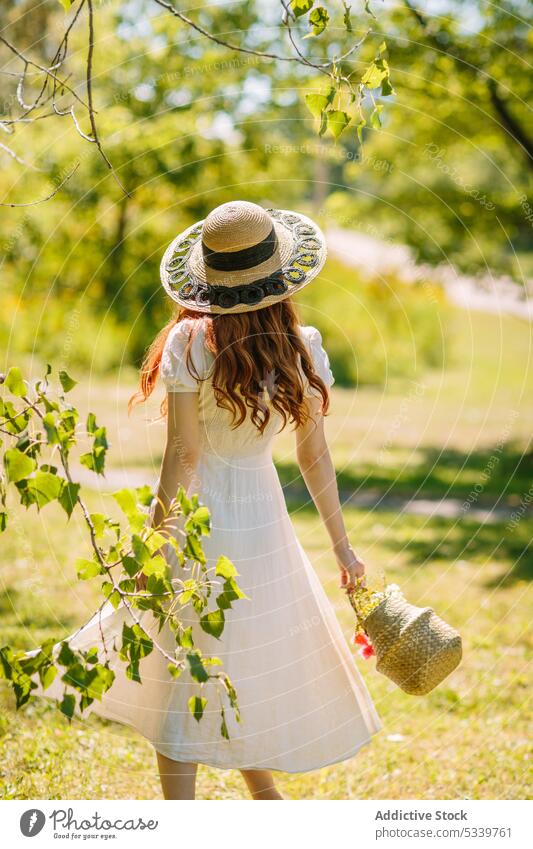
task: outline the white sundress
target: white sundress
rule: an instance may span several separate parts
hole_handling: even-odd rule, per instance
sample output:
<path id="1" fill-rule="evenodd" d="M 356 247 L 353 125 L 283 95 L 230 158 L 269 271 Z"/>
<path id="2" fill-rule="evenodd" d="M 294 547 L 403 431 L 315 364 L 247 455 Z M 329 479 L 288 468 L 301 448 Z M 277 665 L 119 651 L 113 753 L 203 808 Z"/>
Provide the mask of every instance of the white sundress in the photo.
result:
<path id="1" fill-rule="evenodd" d="M 238 584 L 249 598 L 237 601 L 226 613 L 226 625 L 219 641 L 193 625 L 194 642 L 205 654 L 218 656 L 237 690 L 241 721 L 237 723 L 229 707 L 225 712 L 230 740 L 220 734 L 219 687 L 208 681 L 201 694 L 209 701 L 199 723 L 188 710 L 188 699 L 200 689 L 185 671 L 177 680 L 170 679 L 166 660 L 155 650 L 140 662 L 142 685 L 126 678 L 123 662 L 114 656 L 111 663 L 116 675 L 112 688 L 86 711 L 134 727 L 168 758 L 226 768 L 261 768 L 291 772 L 311 771 L 353 756 L 383 727 L 327 596 L 295 534 L 272 457 L 272 442 L 281 420 L 275 413 L 262 437 L 249 419 L 232 431 L 230 413 L 217 407 L 208 374 L 213 358 L 204 345 L 203 330 L 199 328 L 192 345 L 193 364 L 199 376 L 208 378 L 198 382 L 189 372 L 183 355 L 193 320 L 183 320 L 172 329 L 163 352 L 160 374 L 168 392 L 198 392 L 202 448 L 193 486 L 211 513 L 212 534 L 204 539 L 204 549 L 210 566 L 224 553 L 239 570 Z M 109 604 L 70 640 L 78 648 L 102 647 L 101 628 L 108 647 L 130 617 L 122 607 L 116 610 Z M 334 381 L 319 332 L 313 327 L 300 328 L 317 372 L 329 387 Z M 170 652 L 175 645 L 173 636 L 164 629 L 157 638 Z M 64 687 L 58 679 L 43 695 L 59 699 Z M 142 623 L 148 633 L 153 625 L 150 613 L 144 613 Z"/>

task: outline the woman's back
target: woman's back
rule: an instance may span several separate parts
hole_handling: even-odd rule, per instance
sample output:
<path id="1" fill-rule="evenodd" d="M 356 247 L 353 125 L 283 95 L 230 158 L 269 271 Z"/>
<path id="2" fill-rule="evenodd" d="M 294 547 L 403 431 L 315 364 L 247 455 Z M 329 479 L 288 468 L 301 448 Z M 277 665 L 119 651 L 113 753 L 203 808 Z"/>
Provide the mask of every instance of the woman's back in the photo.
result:
<path id="1" fill-rule="evenodd" d="M 218 404 L 213 384 L 214 354 L 209 351 L 205 336 L 205 328 L 202 320 L 187 318 L 178 322 L 168 336 L 161 359 L 160 374 L 168 392 L 198 392 L 201 448 L 203 454 L 215 455 L 225 459 L 254 456 L 270 452 L 274 438 L 283 426 L 283 420 L 272 404 L 277 388 L 276 380 L 277 374 L 276 364 L 262 376 L 258 386 L 257 400 L 260 410 L 269 410 L 270 414 L 267 425 L 261 433 L 249 414 L 236 428 L 231 411 Z M 327 355 L 323 348 L 319 331 L 310 326 L 303 326 L 299 331 L 308 349 L 316 372 L 328 387 L 334 382 Z M 301 372 L 306 393 L 310 390 L 305 375 Z M 187 360 L 187 346 L 192 335 L 190 354 Z"/>

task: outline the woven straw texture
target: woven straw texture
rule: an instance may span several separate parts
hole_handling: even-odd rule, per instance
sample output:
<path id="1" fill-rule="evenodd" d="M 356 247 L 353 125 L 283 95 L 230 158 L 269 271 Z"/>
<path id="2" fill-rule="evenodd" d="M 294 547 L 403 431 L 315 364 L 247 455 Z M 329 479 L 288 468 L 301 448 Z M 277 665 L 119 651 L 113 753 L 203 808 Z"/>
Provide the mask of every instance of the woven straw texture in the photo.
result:
<path id="1" fill-rule="evenodd" d="M 243 201 L 235 201 L 218 206 L 202 221 L 198 222 L 177 236 L 168 247 L 161 262 L 161 281 L 168 295 L 183 307 L 206 313 L 240 313 L 264 308 L 292 296 L 313 280 L 323 267 L 327 253 L 325 237 L 315 222 L 303 215 L 289 210 L 266 210 L 256 204 Z M 211 250 L 227 254 L 252 247 L 267 237 L 273 227 L 277 238 L 276 248 L 272 256 L 250 268 L 232 271 L 214 269 L 206 263 L 203 252 L 202 241 Z M 237 292 L 243 286 L 260 287 L 257 303 L 240 302 L 229 306 L 201 301 L 211 286 Z M 274 284 L 278 288 L 272 289 L 272 278 L 276 278 Z M 264 288 L 269 282 L 271 288 Z"/>
<path id="2" fill-rule="evenodd" d="M 363 625 L 373 644 L 377 660 L 377 670 L 386 675 L 407 693 L 414 695 L 425 695 L 443 681 L 459 664 L 462 656 L 462 642 L 459 633 L 439 617 L 432 608 L 419 608 L 408 603 L 400 592 L 394 592 L 387 596 L 365 619 Z"/>

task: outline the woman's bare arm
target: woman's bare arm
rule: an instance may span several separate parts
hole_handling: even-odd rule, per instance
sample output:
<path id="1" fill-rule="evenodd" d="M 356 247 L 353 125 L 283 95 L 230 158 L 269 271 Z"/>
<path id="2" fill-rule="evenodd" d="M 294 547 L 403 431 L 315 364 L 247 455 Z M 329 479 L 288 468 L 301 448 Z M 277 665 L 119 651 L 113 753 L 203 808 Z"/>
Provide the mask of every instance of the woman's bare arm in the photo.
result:
<path id="1" fill-rule="evenodd" d="M 199 456 L 198 394 L 193 392 L 173 392 L 167 394 L 168 404 L 167 429 L 166 444 L 161 467 L 159 485 L 157 493 L 157 500 L 151 522 L 152 527 L 158 527 L 167 515 L 169 507 L 181 485 L 187 490 L 194 480 Z M 146 589 L 146 579 L 144 575 L 138 575 L 137 585 L 139 589 Z"/>
<path id="2" fill-rule="evenodd" d="M 327 530 L 341 574 L 341 586 L 346 588 L 352 585 L 353 581 L 364 574 L 365 566 L 355 553 L 348 539 L 342 514 L 335 471 L 324 433 L 324 421 L 320 409 L 320 399 L 313 397 L 309 399 L 310 417 L 307 422 L 296 430 L 296 442 L 298 463 L 307 487 Z"/>
<path id="3" fill-rule="evenodd" d="M 158 501 L 154 514 L 153 525 L 157 526 L 163 518 L 180 485 L 187 490 L 194 478 L 199 456 L 198 394 L 191 392 L 171 392 L 167 394 L 168 406 L 166 444 L 161 467 L 159 488 L 157 493 Z"/>

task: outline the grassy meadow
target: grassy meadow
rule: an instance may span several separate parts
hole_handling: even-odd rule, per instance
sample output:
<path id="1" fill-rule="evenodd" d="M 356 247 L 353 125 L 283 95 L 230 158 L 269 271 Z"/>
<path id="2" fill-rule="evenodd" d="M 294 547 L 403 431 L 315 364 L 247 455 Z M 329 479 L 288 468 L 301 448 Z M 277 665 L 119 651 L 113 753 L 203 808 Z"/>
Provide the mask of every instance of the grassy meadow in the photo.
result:
<path id="1" fill-rule="evenodd" d="M 286 798 L 325 799 L 368 798 L 387 799 L 524 798 L 530 786 L 527 665 L 531 644 L 532 517 L 522 509 L 532 480 L 533 455 L 529 444 L 533 405 L 530 326 L 513 318 L 449 311 L 447 323 L 455 344 L 439 367 L 415 369 L 410 377 L 389 376 L 382 387 L 334 388 L 327 427 L 352 540 L 367 561 L 370 578 L 386 577 L 400 584 L 410 602 L 432 605 L 464 635 L 464 662 L 446 682 L 425 698 L 407 696 L 373 670 L 374 661 L 357 660 L 385 727 L 354 759 L 311 774 L 279 777 Z M 0 686 L 0 798 L 66 799 L 161 798 L 152 747 L 130 730 L 95 718 L 70 724 L 46 701 L 33 702 L 16 714 L 11 694 Z M 41 514 L 16 509 L 1 549 L 0 641 L 29 649 L 48 637 L 65 637 L 92 614 L 96 588 L 76 580 L 72 561 L 89 550 L 81 523 L 74 515 L 68 525 L 61 510 L 49 505 Z M 108 427 L 111 445 L 109 469 L 130 469 L 149 478 L 156 470 L 161 456 L 163 432 L 161 423 L 150 423 L 158 402 L 128 418 L 125 407 L 134 385 L 134 374 L 126 370 L 116 377 L 86 376 L 72 393 L 80 410 L 92 409 Z M 347 637 L 352 627 L 351 610 L 337 588 L 337 575 L 324 531 L 299 479 L 290 433 L 280 436 L 276 457 L 297 532 L 329 594 Z M 239 773 L 200 768 L 198 798 L 235 799 L 247 795 Z M 95 490 L 86 494 L 92 509 L 111 508 L 109 495 Z M 412 512 L 411 498 L 442 506 L 434 516 Z M 356 499 L 362 495 L 372 499 L 372 506 L 361 506 Z M 500 509 L 489 522 L 484 515 L 495 505 Z M 520 518 L 508 524 L 513 509 Z"/>

